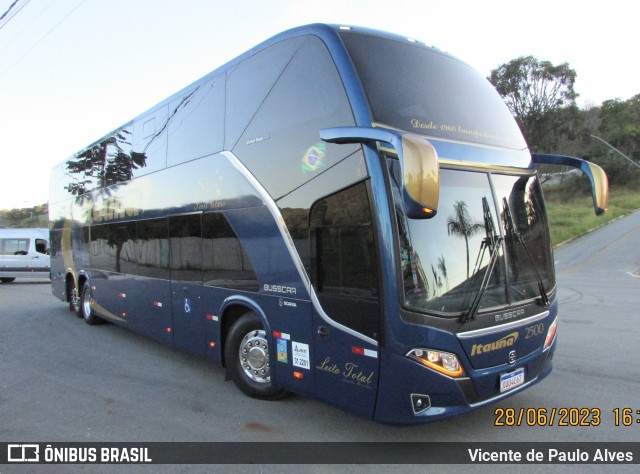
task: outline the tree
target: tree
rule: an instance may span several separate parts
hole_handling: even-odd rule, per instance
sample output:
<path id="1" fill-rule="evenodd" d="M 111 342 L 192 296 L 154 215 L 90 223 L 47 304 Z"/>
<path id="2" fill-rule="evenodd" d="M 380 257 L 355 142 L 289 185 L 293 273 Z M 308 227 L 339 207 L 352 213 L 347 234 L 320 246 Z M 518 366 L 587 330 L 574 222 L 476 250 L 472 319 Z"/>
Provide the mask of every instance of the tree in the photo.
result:
<path id="1" fill-rule="evenodd" d="M 600 112 L 600 120 L 599 135 L 605 137 L 607 142 L 627 155 L 636 160 L 640 159 L 640 94 L 639 94 L 626 101 L 618 99 L 608 100 L 603 102 Z"/>
<path id="2" fill-rule="evenodd" d="M 447 293 L 449 290 L 449 286 L 447 274 L 447 269 L 445 260 L 443 255 L 441 255 L 438 259 L 438 267 L 442 274 L 445 280 Z"/>
<path id="3" fill-rule="evenodd" d="M 133 170 L 146 167 L 146 157 L 144 153 L 131 151 L 131 144 L 129 127 L 126 127 L 106 137 L 89 148 L 75 155 L 74 159 L 68 160 L 66 164 L 66 173 L 74 179 L 65 189 L 72 195 L 82 195 L 92 190 L 106 187 L 130 180 L 133 176 Z"/>
<path id="4" fill-rule="evenodd" d="M 48 227 L 48 206 L 46 203 L 29 208 L 16 208 L 12 209 L 0 210 L 0 227 Z"/>
<path id="5" fill-rule="evenodd" d="M 466 247 L 467 273 L 467 280 L 469 277 L 470 266 L 469 241 L 468 243 L 469 238 L 485 227 L 482 223 L 473 223 L 470 215 L 468 211 L 466 202 L 462 201 L 456 201 L 454 204 L 454 213 L 447 220 L 447 227 L 448 235 L 454 234 L 464 238 Z"/>
<path id="6" fill-rule="evenodd" d="M 565 123 L 566 115 L 556 113 L 563 108 L 575 108 L 575 100 L 578 95 L 574 90 L 574 85 L 576 78 L 576 73 L 566 62 L 556 66 L 547 61 L 541 61 L 531 56 L 522 56 L 498 67 L 492 71 L 488 79 L 494 86 L 503 99 L 516 119 L 531 149 L 546 151 L 545 137 L 553 130 L 557 131 Z"/>

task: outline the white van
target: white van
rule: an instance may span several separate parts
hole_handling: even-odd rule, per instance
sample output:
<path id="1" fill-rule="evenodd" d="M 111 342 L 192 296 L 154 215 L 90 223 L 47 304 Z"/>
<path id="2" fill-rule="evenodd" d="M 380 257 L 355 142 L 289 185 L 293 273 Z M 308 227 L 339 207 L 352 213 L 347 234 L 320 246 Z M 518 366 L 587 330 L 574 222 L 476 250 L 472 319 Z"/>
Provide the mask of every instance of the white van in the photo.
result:
<path id="1" fill-rule="evenodd" d="M 5 283 L 13 282 L 17 278 L 50 278 L 49 234 L 49 230 L 44 228 L 26 228 L 22 229 L 0 229 L 0 282 Z"/>

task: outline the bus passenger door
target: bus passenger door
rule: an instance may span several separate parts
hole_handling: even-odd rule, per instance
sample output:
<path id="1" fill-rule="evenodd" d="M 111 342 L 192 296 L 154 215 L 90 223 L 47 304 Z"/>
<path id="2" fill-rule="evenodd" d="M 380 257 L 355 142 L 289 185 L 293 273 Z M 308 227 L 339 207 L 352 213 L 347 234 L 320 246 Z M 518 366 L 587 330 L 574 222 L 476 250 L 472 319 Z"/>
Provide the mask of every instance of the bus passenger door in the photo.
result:
<path id="1" fill-rule="evenodd" d="M 317 397 L 330 403 L 366 417 L 372 417 L 375 406 L 379 373 L 378 342 L 380 334 L 380 315 L 377 252 L 374 242 L 366 185 L 360 183 L 317 202 L 311 210 L 311 276 L 315 294 L 313 322 L 314 338 L 314 362 Z"/>
<path id="2" fill-rule="evenodd" d="M 379 370 L 378 347 L 364 341 L 351 332 L 328 324 L 318 311 L 314 311 L 314 327 L 316 331 L 314 338 L 314 361 L 316 393 L 316 397 L 331 404 L 348 410 L 365 417 L 372 418 L 376 401 Z M 348 311 L 347 307 L 355 308 L 353 300 L 346 305 L 337 298 L 334 301 Z M 368 305 L 362 305 L 356 312 L 360 313 L 369 309 Z"/>

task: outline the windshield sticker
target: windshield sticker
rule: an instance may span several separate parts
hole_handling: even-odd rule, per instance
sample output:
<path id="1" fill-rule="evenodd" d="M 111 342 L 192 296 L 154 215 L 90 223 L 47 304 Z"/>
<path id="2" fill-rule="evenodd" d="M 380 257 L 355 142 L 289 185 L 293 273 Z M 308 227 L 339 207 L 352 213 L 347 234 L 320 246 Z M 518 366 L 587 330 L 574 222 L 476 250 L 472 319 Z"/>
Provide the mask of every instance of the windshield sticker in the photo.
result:
<path id="1" fill-rule="evenodd" d="M 312 173 L 317 171 L 324 166 L 324 163 L 326 151 L 326 146 L 323 142 L 319 142 L 307 149 L 302 159 L 301 165 L 301 169 L 303 174 Z"/>

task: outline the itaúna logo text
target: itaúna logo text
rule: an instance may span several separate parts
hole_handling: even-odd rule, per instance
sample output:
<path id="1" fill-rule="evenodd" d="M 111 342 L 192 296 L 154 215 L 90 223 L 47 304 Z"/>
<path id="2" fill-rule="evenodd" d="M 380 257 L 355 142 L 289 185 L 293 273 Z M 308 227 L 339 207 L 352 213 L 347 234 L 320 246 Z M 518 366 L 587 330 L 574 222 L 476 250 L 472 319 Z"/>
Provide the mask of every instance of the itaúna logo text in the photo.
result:
<path id="1" fill-rule="evenodd" d="M 486 344 L 474 344 L 471 352 L 471 356 L 473 356 L 513 346 L 518 339 L 519 333 L 516 331 L 505 336 L 497 341 Z"/>

